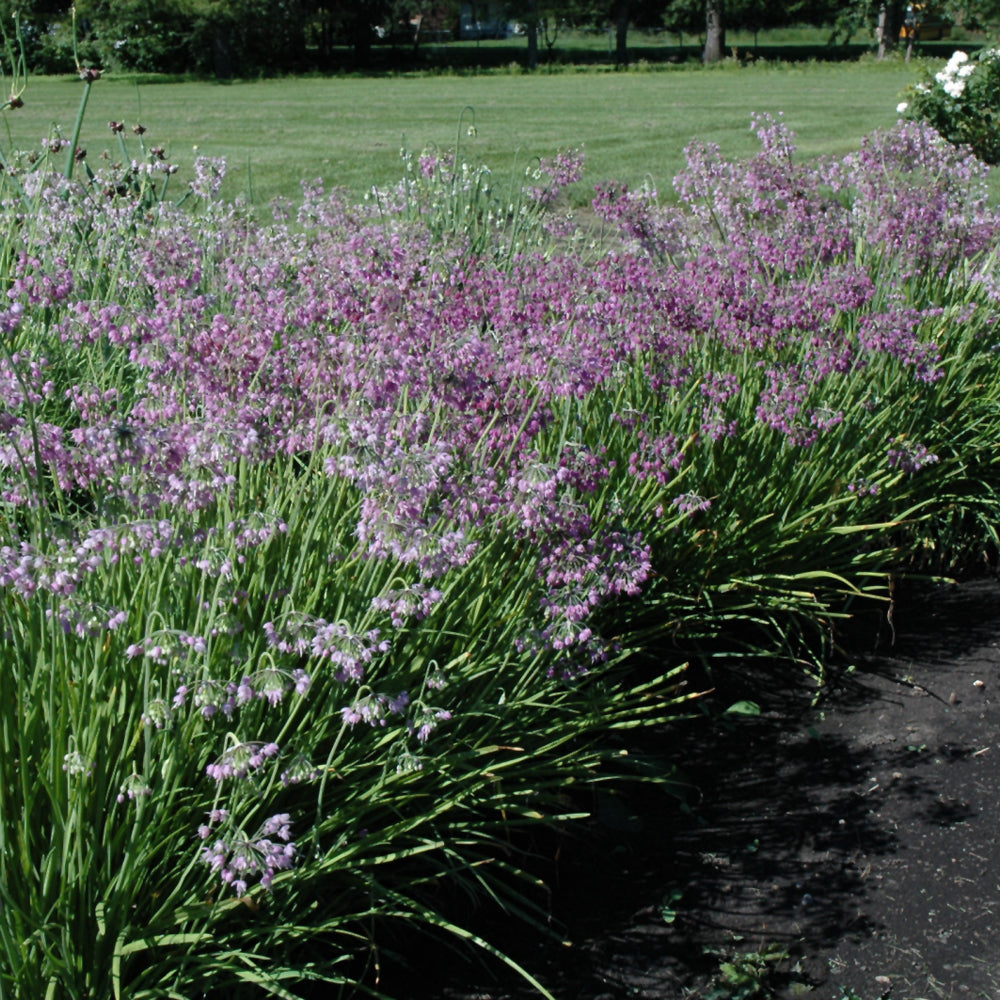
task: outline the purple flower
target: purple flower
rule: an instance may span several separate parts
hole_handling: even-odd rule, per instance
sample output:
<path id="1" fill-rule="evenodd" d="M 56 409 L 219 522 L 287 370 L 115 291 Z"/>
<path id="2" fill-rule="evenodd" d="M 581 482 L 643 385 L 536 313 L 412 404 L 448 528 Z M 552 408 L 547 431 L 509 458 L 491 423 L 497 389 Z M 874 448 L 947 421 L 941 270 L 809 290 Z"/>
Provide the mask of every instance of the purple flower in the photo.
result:
<path id="1" fill-rule="evenodd" d="M 677 508 L 679 512 L 691 516 L 698 512 L 703 512 L 709 510 L 712 505 L 710 500 L 697 494 L 688 492 L 680 495 L 671 500 L 671 504 Z"/>
<path id="2" fill-rule="evenodd" d="M 215 199 L 218 195 L 225 177 L 227 165 L 225 159 L 200 156 L 194 162 L 195 177 L 191 184 L 191 188 L 196 196 L 209 200 Z"/>
<path id="3" fill-rule="evenodd" d="M 280 749 L 276 743 L 265 743 L 261 741 L 250 741 L 248 742 L 235 742 L 224 751 L 216 761 L 206 767 L 206 773 L 216 781 L 220 783 L 230 778 L 243 779 L 260 769 L 268 760 L 278 755 Z"/>
<path id="4" fill-rule="evenodd" d="M 218 872 L 223 884 L 232 888 L 236 894 L 242 896 L 248 891 L 249 880 L 257 877 L 262 888 L 269 891 L 278 872 L 291 869 L 299 852 L 292 838 L 290 814 L 280 813 L 267 818 L 250 837 L 238 829 L 226 832 L 201 849 L 201 860 L 214 872 Z M 226 815 L 210 819 L 209 824 L 199 827 L 198 836 L 202 841 L 207 840 L 217 825 L 228 823 L 230 816 Z"/>
<path id="5" fill-rule="evenodd" d="M 149 783 L 145 777 L 139 773 L 133 772 L 121 786 L 117 799 L 120 804 L 128 800 L 133 800 L 139 797 L 151 795 L 152 789 Z"/>
<path id="6" fill-rule="evenodd" d="M 918 442 L 907 442 L 901 438 L 892 438 L 889 443 L 888 454 L 889 467 L 898 468 L 907 473 L 914 473 L 929 465 L 937 463 L 939 459 L 937 455 L 930 452 L 926 446 Z"/>
<path id="7" fill-rule="evenodd" d="M 280 652 L 303 656 L 310 655 L 319 659 L 328 661 L 337 666 L 337 678 L 342 681 L 351 680 L 362 681 L 366 667 L 376 655 L 389 651 L 389 642 L 381 638 L 377 629 L 362 634 L 354 633 L 348 625 L 298 613 L 291 613 L 279 624 L 270 621 L 263 626 L 269 645 Z M 293 686 L 308 686 L 303 675 L 293 675 L 291 679 Z"/>

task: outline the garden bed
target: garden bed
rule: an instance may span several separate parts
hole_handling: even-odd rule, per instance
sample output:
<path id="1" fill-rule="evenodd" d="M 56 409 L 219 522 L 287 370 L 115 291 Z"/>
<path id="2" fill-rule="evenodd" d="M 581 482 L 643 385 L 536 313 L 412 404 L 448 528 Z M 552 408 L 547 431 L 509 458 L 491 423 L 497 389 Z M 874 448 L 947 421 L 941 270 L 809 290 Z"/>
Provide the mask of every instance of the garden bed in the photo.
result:
<path id="1" fill-rule="evenodd" d="M 280 203 L 269 220 L 220 198 L 226 164 L 201 157 L 184 206 L 163 201 L 170 166 L 157 148 L 132 161 L 123 123 L 110 123 L 123 157 L 92 176 L 59 138 L 3 175 L 5 309 L 0 310 L 0 652 L 9 668 L 0 674 L 0 995 L 155 1000 L 198 992 L 215 999 L 412 993 L 411 981 L 389 983 L 394 949 L 411 952 L 414 933 L 478 947 L 544 995 L 545 962 L 518 955 L 521 925 L 551 930 L 551 895 L 575 891 L 589 838 L 606 845 L 604 926 L 627 929 L 638 898 L 615 915 L 622 881 L 652 844 L 672 875 L 659 881 L 650 927 L 689 937 L 712 916 L 716 938 L 690 948 L 706 990 L 759 991 L 760 979 L 816 975 L 791 939 L 862 926 L 847 900 L 865 870 L 884 874 L 872 801 L 833 793 L 831 765 L 857 779 L 861 747 L 801 715 L 801 692 L 832 689 L 831 656 L 853 622 L 894 606 L 893 579 L 915 572 L 945 576 L 998 543 L 1000 404 L 996 321 L 998 213 L 989 206 L 984 167 L 922 125 L 901 123 L 843 159 L 801 164 L 781 119 L 754 117 L 760 153 L 737 163 L 704 142 L 690 146 L 674 204 L 618 183 L 597 187 L 591 232 L 560 210 L 560 192 L 581 179 L 582 152 L 565 150 L 502 189 L 489 169 L 435 149 L 405 156 L 403 181 L 360 204 L 308 184 L 294 220 Z M 764 899 L 789 909 L 768 940 L 755 926 Z M 569 946 L 554 993 L 599 949 Z M 906 785 L 903 762 L 888 758 L 873 782 Z M 909 761 L 933 745 L 916 720 Z M 507 913 L 509 927 L 483 921 L 493 905 Z M 857 871 L 837 860 L 849 843 Z"/>
<path id="2" fill-rule="evenodd" d="M 545 942 L 535 933 L 510 944 L 560 1000 L 762 997 L 832 999 L 890 996 L 894 999 L 994 997 L 1000 989 L 1000 851 L 994 831 L 998 805 L 997 758 L 1000 753 L 1000 585 L 992 576 L 955 585 L 910 585 L 897 602 L 893 629 L 873 618 L 857 638 L 857 670 L 845 676 L 812 707 L 808 695 L 775 701 L 759 718 L 746 718 L 685 736 L 686 775 L 694 785 L 687 812 L 657 794 L 638 794 L 616 802 L 583 840 L 565 839 L 540 867 L 552 888 L 552 924 L 566 939 Z M 463 965 L 447 973 L 426 967 L 424 996 L 457 1000 L 523 1000 L 538 995 L 512 979 L 497 981 L 480 967 Z M 644 740 L 646 748 L 677 737 L 673 732 Z"/>

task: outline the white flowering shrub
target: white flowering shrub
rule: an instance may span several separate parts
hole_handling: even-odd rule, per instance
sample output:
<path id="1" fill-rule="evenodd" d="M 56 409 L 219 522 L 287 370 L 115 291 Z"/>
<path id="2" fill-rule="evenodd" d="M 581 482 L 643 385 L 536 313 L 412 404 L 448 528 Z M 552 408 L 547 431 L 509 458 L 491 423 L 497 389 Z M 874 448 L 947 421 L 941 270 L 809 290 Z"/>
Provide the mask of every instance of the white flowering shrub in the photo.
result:
<path id="1" fill-rule="evenodd" d="M 961 51 L 956 51 L 941 70 L 909 88 L 896 110 L 906 118 L 926 122 L 952 144 L 969 146 L 980 159 L 991 164 L 1000 162 L 1000 48 L 984 49 L 975 59 Z"/>

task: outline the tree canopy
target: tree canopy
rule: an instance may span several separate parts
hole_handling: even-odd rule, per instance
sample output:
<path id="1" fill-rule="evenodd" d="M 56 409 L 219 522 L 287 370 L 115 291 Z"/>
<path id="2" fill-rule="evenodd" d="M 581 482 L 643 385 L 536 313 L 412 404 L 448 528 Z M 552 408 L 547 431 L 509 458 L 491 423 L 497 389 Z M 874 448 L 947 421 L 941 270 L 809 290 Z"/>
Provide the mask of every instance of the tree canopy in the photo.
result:
<path id="1" fill-rule="evenodd" d="M 881 8 L 901 6 L 881 0 L 596 0 L 482 0 L 475 4 L 454 0 L 76 0 L 78 57 L 86 64 L 112 70 L 213 74 L 226 77 L 365 66 L 377 45 L 391 45 L 400 58 L 428 41 L 455 36 L 463 19 L 488 10 L 494 18 L 520 25 L 535 60 L 553 51 L 567 27 L 612 33 L 618 63 L 627 61 L 627 32 L 635 28 L 663 30 L 704 40 L 712 17 L 722 18 L 721 25 L 754 31 L 794 23 L 836 26 L 843 38 L 853 35 L 864 23 L 876 24 Z M 30 65 L 44 72 L 72 71 L 74 56 L 71 4 L 63 0 L 0 0 L 0 13 L 9 27 L 11 15 L 18 15 Z M 943 0 L 937 7 L 950 17 L 973 28 L 994 27 L 1000 20 L 1000 0 Z"/>

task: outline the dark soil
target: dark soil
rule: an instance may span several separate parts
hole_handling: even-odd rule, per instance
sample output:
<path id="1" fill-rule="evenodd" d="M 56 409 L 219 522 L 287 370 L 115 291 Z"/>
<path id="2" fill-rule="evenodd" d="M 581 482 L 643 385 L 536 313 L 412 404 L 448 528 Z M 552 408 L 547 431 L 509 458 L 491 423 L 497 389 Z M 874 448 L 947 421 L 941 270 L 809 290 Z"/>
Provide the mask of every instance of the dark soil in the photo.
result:
<path id="1" fill-rule="evenodd" d="M 483 930 L 540 979 L 558 1000 L 657 998 L 687 1000 L 791 999 L 856 1000 L 999 1000 L 1000 991 L 1000 585 L 992 578 L 905 594 L 898 599 L 891 624 L 874 620 L 858 642 L 854 665 L 815 706 L 809 697 L 775 699 L 758 717 L 734 717 L 721 729 L 691 723 L 667 751 L 693 788 L 686 805 L 647 787 L 600 801 L 588 837 L 541 847 L 537 870 L 550 886 L 552 922 L 569 944 L 521 930 L 513 938 L 497 917 Z M 539 995 L 512 975 L 437 957 L 428 971 L 412 975 L 410 995 L 442 1000 L 526 1000 Z"/>

